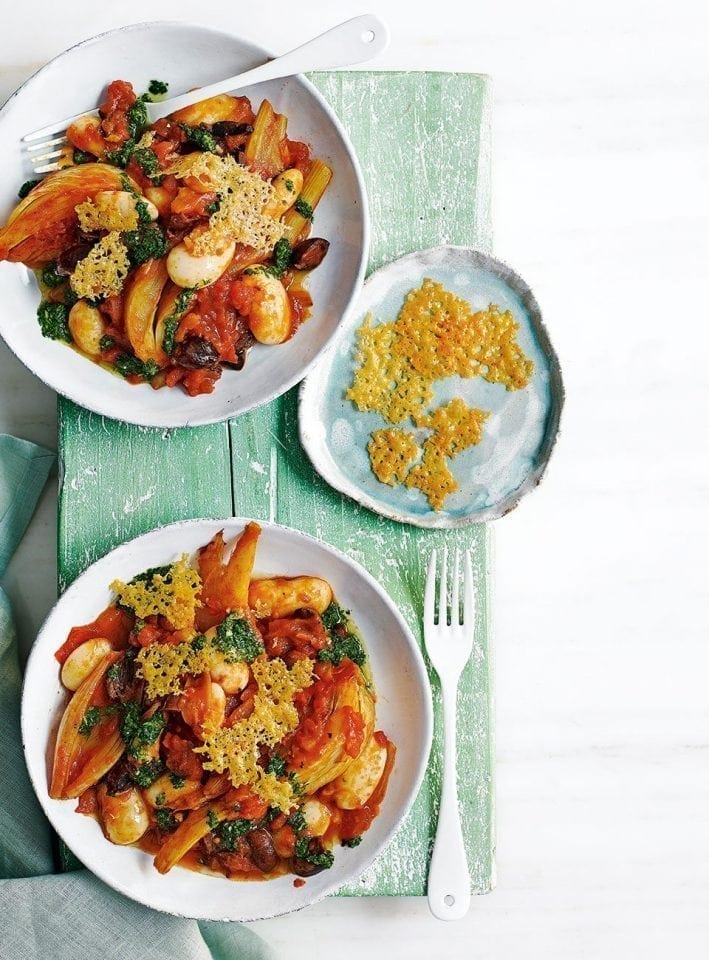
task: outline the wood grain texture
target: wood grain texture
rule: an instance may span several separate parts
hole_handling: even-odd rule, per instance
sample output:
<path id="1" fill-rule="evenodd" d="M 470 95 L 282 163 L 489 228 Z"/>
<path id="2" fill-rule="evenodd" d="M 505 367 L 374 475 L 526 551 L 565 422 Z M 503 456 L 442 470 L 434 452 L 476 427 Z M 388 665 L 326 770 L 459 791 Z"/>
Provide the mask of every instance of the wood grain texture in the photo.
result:
<path id="1" fill-rule="evenodd" d="M 330 489 L 314 472 L 298 441 L 296 389 L 273 403 L 226 425 L 172 432 L 133 427 L 95 417 L 65 401 L 60 401 L 60 446 L 64 471 L 60 488 L 59 566 L 62 588 L 93 560 L 118 543 L 161 522 L 196 516 L 243 515 L 275 520 L 326 540 L 358 560 L 384 585 L 421 641 L 423 577 L 430 549 L 443 544 L 472 549 L 478 592 L 475 650 L 459 689 L 459 780 L 463 823 L 473 892 L 486 893 L 494 882 L 494 815 L 488 586 L 489 580 L 489 529 L 481 526 L 453 532 L 428 531 L 407 527 L 379 517 Z M 412 250 L 447 242 L 491 248 L 489 87 L 486 78 L 471 74 L 362 72 L 313 75 L 312 79 L 343 121 L 355 145 L 367 183 L 372 223 L 370 270 Z M 359 880 L 341 891 L 343 895 L 424 895 L 426 871 L 435 825 L 440 778 L 440 728 L 437 708 L 434 748 L 425 782 L 411 814 L 384 855 Z M 436 708 L 439 697 L 437 679 L 432 676 Z"/>

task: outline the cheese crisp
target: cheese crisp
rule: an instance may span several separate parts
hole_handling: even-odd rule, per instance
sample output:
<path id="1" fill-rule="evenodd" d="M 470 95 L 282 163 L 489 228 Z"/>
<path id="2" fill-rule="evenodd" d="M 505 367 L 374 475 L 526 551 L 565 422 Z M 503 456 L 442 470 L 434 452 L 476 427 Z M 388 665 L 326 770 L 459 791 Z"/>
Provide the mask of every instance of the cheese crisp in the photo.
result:
<path id="1" fill-rule="evenodd" d="M 426 414 L 425 409 L 434 398 L 433 383 L 452 376 L 471 378 L 477 376 L 515 391 L 528 385 L 535 365 L 525 356 L 516 338 L 519 326 L 510 313 L 491 303 L 487 309 L 474 312 L 469 303 L 433 280 L 425 279 L 421 286 L 408 293 L 395 321 L 373 326 L 371 313 L 357 332 L 356 371 L 346 395 L 360 411 L 377 413 L 388 423 L 399 424 L 411 417 L 417 427 L 434 430 L 425 441 L 420 462 L 415 463 L 421 452 L 413 435 L 402 430 L 374 430 L 368 445 L 371 469 L 380 481 L 393 486 L 403 482 L 424 492 L 434 510 L 441 508 L 446 496 L 458 487 L 445 461 L 480 443 L 489 411 L 468 407 L 460 397 Z"/>
<path id="2" fill-rule="evenodd" d="M 207 226 L 189 236 L 191 253 L 196 256 L 220 253 L 233 241 L 246 245 L 263 254 L 271 252 L 276 242 L 284 235 L 285 227 L 280 221 L 261 212 L 275 194 L 270 183 L 240 164 L 231 156 L 220 157 L 210 153 L 193 153 L 180 158 L 171 165 L 168 171 L 180 180 L 196 180 L 201 188 L 216 192 L 219 199 L 219 206 L 211 216 Z"/>
<path id="3" fill-rule="evenodd" d="M 94 245 L 86 257 L 78 262 L 70 278 L 70 286 L 76 296 L 92 300 L 98 297 L 106 297 L 118 294 L 122 289 L 130 267 L 127 249 L 123 243 L 119 232 L 111 231 Z"/>
<path id="4" fill-rule="evenodd" d="M 165 569 L 147 572 L 140 579 L 136 578 L 128 584 L 116 579 L 111 585 L 111 589 L 116 592 L 121 604 L 131 608 L 139 618 L 144 618 L 153 615 L 163 615 L 176 631 L 193 625 L 197 600 L 202 583 L 199 573 L 188 565 L 186 555 L 178 561 Z"/>
<path id="5" fill-rule="evenodd" d="M 432 441 L 444 455 L 452 458 L 471 446 L 479 444 L 483 434 L 483 425 L 489 416 L 489 412 L 476 408 L 469 408 L 462 399 L 456 398 L 427 415 L 417 418 L 416 423 L 418 427 L 425 427 L 433 429 Z"/>
<path id="6" fill-rule="evenodd" d="M 380 481 L 389 485 L 394 486 L 404 481 L 411 465 L 420 454 L 420 449 L 413 435 L 399 429 L 385 429 L 372 432 L 368 448 L 372 470 Z"/>
<path id="7" fill-rule="evenodd" d="M 313 684 L 313 662 L 308 658 L 297 660 L 290 670 L 281 659 L 257 660 L 250 666 L 259 690 L 253 697 L 254 709 L 250 716 L 228 727 L 207 729 L 203 745 L 195 748 L 195 752 L 206 756 L 202 763 L 204 769 L 218 773 L 227 772 L 233 787 L 249 785 L 257 796 L 286 812 L 293 806 L 293 791 L 289 781 L 278 780 L 275 775 L 264 770 L 258 762 L 260 747 L 273 747 L 298 727 L 300 719 L 293 701 L 295 694 Z"/>
<path id="8" fill-rule="evenodd" d="M 447 459 L 433 439 L 429 438 L 424 443 L 421 463 L 413 467 L 406 478 L 405 484 L 408 488 L 417 487 L 427 498 L 431 506 L 436 511 L 441 509 L 447 496 L 458 489 L 458 484 L 447 465 Z"/>

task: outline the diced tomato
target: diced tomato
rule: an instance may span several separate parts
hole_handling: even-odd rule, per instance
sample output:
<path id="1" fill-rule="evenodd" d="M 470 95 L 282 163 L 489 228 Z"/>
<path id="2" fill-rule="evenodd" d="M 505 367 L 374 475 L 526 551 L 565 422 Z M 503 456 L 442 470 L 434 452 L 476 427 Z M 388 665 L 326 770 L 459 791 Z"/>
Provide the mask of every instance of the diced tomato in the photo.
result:
<path id="1" fill-rule="evenodd" d="M 118 110 L 125 111 L 136 102 L 137 97 L 130 82 L 119 80 L 115 80 L 108 85 L 105 98 L 99 107 L 99 111 L 102 116 L 106 116 L 112 112 Z"/>
<path id="2" fill-rule="evenodd" d="M 162 737 L 162 746 L 165 752 L 165 762 L 169 770 L 188 779 L 201 780 L 203 770 L 200 760 L 193 750 L 193 744 L 189 741 L 184 739 L 176 734 L 168 732 Z"/>
<path id="3" fill-rule="evenodd" d="M 136 102 L 137 98 L 131 84 L 125 81 L 117 80 L 109 84 L 106 93 L 106 97 L 99 109 L 101 117 L 101 130 L 107 142 L 113 145 L 125 143 L 130 137 L 130 131 L 127 114 L 128 109 Z"/>
<path id="4" fill-rule="evenodd" d="M 145 647 L 155 642 L 159 642 L 163 640 L 165 636 L 165 631 L 152 624 L 147 623 L 137 634 L 136 638 L 138 646 Z"/>
<path id="5" fill-rule="evenodd" d="M 241 280 L 236 280 L 231 283 L 229 297 L 231 305 L 243 316 L 248 316 L 250 311 L 257 288 L 248 285 Z"/>
<path id="6" fill-rule="evenodd" d="M 225 803 L 236 805 L 240 817 L 244 819 L 254 820 L 259 819 L 265 815 L 268 809 L 268 804 L 262 799 L 254 794 L 247 785 L 234 788 L 229 790 L 225 797 Z"/>
<path id="7" fill-rule="evenodd" d="M 99 615 L 92 623 L 72 628 L 64 644 L 56 651 L 55 657 L 62 665 L 74 650 L 87 640 L 97 638 L 107 638 L 115 650 L 125 649 L 128 644 L 128 638 L 133 622 L 133 617 L 129 614 L 115 606 L 110 606 Z"/>
<path id="8" fill-rule="evenodd" d="M 244 124 L 253 124 L 255 119 L 255 115 L 250 102 L 249 98 L 244 96 L 234 98 L 235 102 L 230 119 L 234 122 Z"/>
<path id="9" fill-rule="evenodd" d="M 212 393 L 215 385 L 221 376 L 221 368 L 213 369 L 202 368 L 198 370 L 189 370 L 184 376 L 182 382 L 188 395 L 193 396 Z"/>
<path id="10" fill-rule="evenodd" d="M 180 187 L 170 206 L 171 213 L 176 215 L 204 217 L 209 216 L 207 208 L 216 200 L 217 194 L 214 192 L 198 192 L 188 187 Z"/>
<path id="11" fill-rule="evenodd" d="M 95 787 L 90 787 L 80 795 L 77 806 L 75 809 L 77 813 L 80 813 L 86 815 L 91 815 L 95 813 L 97 809 L 97 801 Z"/>
<path id="12" fill-rule="evenodd" d="M 312 298 L 309 292 L 305 290 L 288 290 L 288 297 L 290 302 L 292 315 L 291 326 L 291 336 L 294 334 L 300 325 L 308 316 L 313 303 Z"/>
<path id="13" fill-rule="evenodd" d="M 284 143 L 285 147 L 285 161 L 287 167 L 295 167 L 306 173 L 310 164 L 310 149 L 308 145 L 302 142 L 286 139 Z"/>

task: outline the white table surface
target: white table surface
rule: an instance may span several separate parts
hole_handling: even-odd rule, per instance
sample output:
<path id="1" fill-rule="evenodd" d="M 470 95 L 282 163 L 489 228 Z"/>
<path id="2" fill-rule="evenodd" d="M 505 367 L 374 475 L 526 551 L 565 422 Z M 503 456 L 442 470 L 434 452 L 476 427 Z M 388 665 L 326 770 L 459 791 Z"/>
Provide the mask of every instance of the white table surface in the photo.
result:
<path id="1" fill-rule="evenodd" d="M 535 289 L 564 367 L 567 395 L 562 437 L 544 486 L 495 527 L 495 596 L 498 889 L 476 900 L 466 920 L 445 925 L 430 917 L 425 899 L 329 900 L 296 916 L 253 925 L 288 960 L 328 954 L 348 958 L 574 958 L 705 958 L 709 953 L 709 641 L 706 618 L 709 469 L 706 277 L 709 260 L 709 15 L 706 4 L 684 0 L 662 5 L 641 0 L 486 0 L 421 4 L 406 0 L 379 0 L 370 7 L 388 19 L 394 41 L 372 66 L 488 72 L 494 79 L 495 253 L 515 266 Z M 367 7 L 361 0 L 255 4 L 169 2 L 100 4 L 83 1 L 62 5 L 28 0 L 5 5 L 0 43 L 0 95 L 8 94 L 41 63 L 79 39 L 127 22 L 152 18 L 196 20 L 240 33 L 278 52 Z M 5 579 L 27 646 L 51 603 L 55 592 L 55 488 L 51 485 Z M 0 429 L 55 447 L 55 398 L 0 345 Z"/>

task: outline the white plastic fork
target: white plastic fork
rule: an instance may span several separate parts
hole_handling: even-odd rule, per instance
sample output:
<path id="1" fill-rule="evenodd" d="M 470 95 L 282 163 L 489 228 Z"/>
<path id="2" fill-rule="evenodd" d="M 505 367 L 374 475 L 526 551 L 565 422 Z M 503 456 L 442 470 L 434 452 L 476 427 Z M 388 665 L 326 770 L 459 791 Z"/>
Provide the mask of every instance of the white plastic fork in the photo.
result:
<path id="1" fill-rule="evenodd" d="M 456 703 L 459 678 L 472 652 L 475 620 L 475 600 L 471 558 L 468 550 L 465 554 L 464 594 L 462 611 L 459 602 L 460 551 L 456 548 L 453 578 L 451 588 L 450 623 L 448 623 L 448 602 L 447 548 L 443 549 L 438 596 L 438 617 L 435 610 L 437 555 L 434 549 L 431 554 L 426 581 L 424 605 L 424 637 L 427 654 L 440 679 L 443 714 L 443 776 L 437 830 L 429 869 L 427 889 L 429 906 L 434 916 L 443 920 L 461 919 L 467 914 L 470 903 L 470 879 L 464 845 L 458 803 L 456 765 Z"/>
<path id="2" fill-rule="evenodd" d="M 150 123 L 209 97 L 231 92 L 255 83 L 294 75 L 305 72 L 350 66 L 367 61 L 385 49 L 389 40 L 389 33 L 385 24 L 376 15 L 366 14 L 351 19 L 332 28 L 324 33 L 287 53 L 248 71 L 173 98 L 154 103 L 145 103 Z M 67 128 L 78 119 L 96 114 L 96 107 L 50 124 L 25 135 L 22 139 L 36 173 L 45 173 L 58 169 L 57 159 L 61 154 Z"/>

